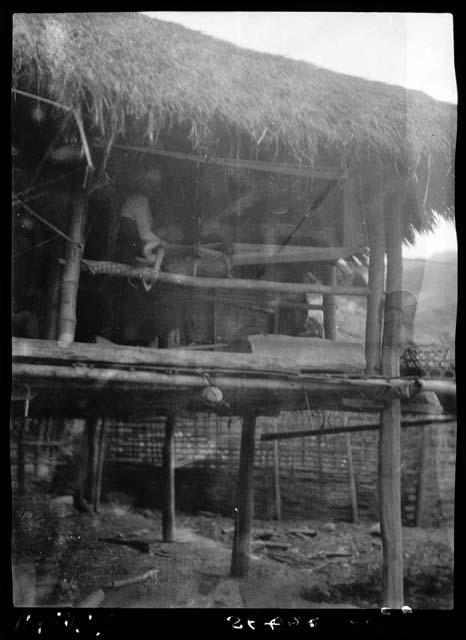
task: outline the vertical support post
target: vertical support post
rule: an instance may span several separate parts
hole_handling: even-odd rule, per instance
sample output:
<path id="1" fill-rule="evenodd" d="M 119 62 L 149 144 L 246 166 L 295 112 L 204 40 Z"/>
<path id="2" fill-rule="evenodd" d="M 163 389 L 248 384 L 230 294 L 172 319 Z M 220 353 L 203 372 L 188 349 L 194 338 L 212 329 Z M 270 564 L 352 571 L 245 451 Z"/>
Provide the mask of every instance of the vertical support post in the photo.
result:
<path id="1" fill-rule="evenodd" d="M 97 429 L 98 419 L 94 417 L 91 417 L 86 419 L 87 445 L 87 472 L 85 480 L 85 488 L 84 497 L 90 504 L 94 504 L 95 498 L 97 471 L 98 441 L 98 434 Z M 78 487 L 79 490 L 82 487 Z"/>
<path id="2" fill-rule="evenodd" d="M 105 442 L 105 435 L 106 423 L 105 418 L 101 418 L 100 422 L 99 437 L 98 447 L 97 462 L 96 483 L 93 506 L 95 512 L 98 513 L 100 505 L 101 489 L 102 485 L 103 467 L 104 458 Z"/>
<path id="3" fill-rule="evenodd" d="M 217 309 L 216 294 L 215 289 L 213 295 L 212 307 L 213 317 L 212 315 L 213 325 L 213 344 L 217 344 Z"/>
<path id="4" fill-rule="evenodd" d="M 18 494 L 23 497 L 25 493 L 25 454 L 24 443 L 25 435 L 28 429 L 29 419 L 30 389 L 31 388 L 27 387 L 24 405 L 24 414 L 20 424 L 20 430 L 18 436 L 17 459 L 17 478 Z"/>
<path id="5" fill-rule="evenodd" d="M 281 299 L 277 298 L 274 304 L 275 309 L 273 315 L 273 334 L 277 335 L 279 334 L 280 324 L 280 300 Z"/>
<path id="6" fill-rule="evenodd" d="M 325 503 L 325 495 L 323 479 L 324 473 L 323 465 L 322 444 L 322 435 L 317 436 L 318 458 L 318 467 L 319 487 L 319 491 L 320 509 Z"/>
<path id="7" fill-rule="evenodd" d="M 428 451 L 431 434 L 431 428 L 427 426 L 425 427 L 421 427 L 421 442 L 420 463 L 418 480 L 418 484 L 416 504 L 416 526 L 421 527 L 424 515 L 425 500 L 426 478 Z"/>
<path id="8" fill-rule="evenodd" d="M 58 326 L 58 341 L 68 344 L 73 342 L 75 338 L 76 326 L 76 311 L 81 259 L 83 254 L 84 232 L 87 209 L 87 200 L 84 193 L 78 193 L 73 199 L 71 217 L 69 227 L 69 235 L 73 243 L 67 243 L 65 263 L 62 278 L 60 312 Z"/>
<path id="9" fill-rule="evenodd" d="M 336 340 L 336 296 L 329 294 L 323 295 L 323 307 L 324 333 L 325 339 Z M 326 284 L 330 286 L 336 286 L 337 282 L 337 273 L 336 264 L 327 264 Z"/>
<path id="10" fill-rule="evenodd" d="M 37 443 L 34 459 L 34 473 L 36 478 L 40 477 L 39 476 L 39 463 L 43 455 L 43 446 L 42 446 L 44 438 L 45 426 L 43 417 L 40 421 L 38 434 Z"/>
<path id="11" fill-rule="evenodd" d="M 274 486 L 276 519 L 280 522 L 282 519 L 281 494 L 280 487 L 280 471 L 279 448 L 279 441 L 275 439 L 273 443 L 274 463 Z M 278 434 L 278 425 L 277 423 L 278 419 L 274 419 L 274 432 Z"/>
<path id="12" fill-rule="evenodd" d="M 45 335 L 45 339 L 50 340 L 57 340 L 58 321 L 60 306 L 60 295 L 62 272 L 62 267 L 59 261 L 60 251 L 62 247 L 62 243 L 56 240 L 57 244 L 52 252 L 50 273 L 49 280 L 49 285 L 47 309 L 47 317 Z"/>
<path id="13" fill-rule="evenodd" d="M 401 409 L 400 398 L 393 395 L 387 401 L 386 406 L 381 413 L 379 436 L 378 466 L 379 480 L 379 499 L 383 554 L 383 606 L 400 609 L 403 605 L 403 563 L 402 540 L 401 499 Z M 401 205 L 399 197 L 394 199 L 385 219 L 385 231 L 387 255 L 387 287 L 383 341 L 382 364 L 382 374 L 388 377 L 398 377 L 401 321 L 402 255 Z"/>
<path id="14" fill-rule="evenodd" d="M 352 515 L 352 521 L 356 524 L 359 520 L 358 509 L 357 496 L 357 492 L 353 462 L 352 456 L 351 435 L 348 431 L 345 435 L 348 465 L 349 486 L 351 503 Z M 344 420 L 344 426 L 347 426 L 347 419 L 345 415 Z"/>
<path id="15" fill-rule="evenodd" d="M 55 440 L 55 419 L 51 417 L 47 418 L 47 423 L 45 431 L 45 436 L 46 442 Z M 50 465 L 53 459 L 51 453 L 53 450 L 48 446 L 44 446 L 43 459 L 47 461 L 46 465 Z"/>
<path id="16" fill-rule="evenodd" d="M 365 339 L 366 373 L 371 374 L 380 373 L 381 367 L 381 342 L 383 311 L 383 297 L 385 274 L 385 253 L 383 203 L 383 176 L 381 175 L 379 181 L 380 186 L 378 200 L 367 221 L 368 227 L 370 254 L 369 260 L 368 281 L 370 292 L 367 299 L 367 306 Z"/>
<path id="17" fill-rule="evenodd" d="M 254 506 L 254 479 L 253 472 L 254 458 L 256 417 L 254 413 L 246 413 L 243 418 L 240 454 L 238 489 L 237 496 L 238 496 L 231 564 L 231 577 L 246 577 L 248 573 L 251 547 Z"/>
<path id="18" fill-rule="evenodd" d="M 167 416 L 165 427 L 165 435 L 163 449 L 163 499 L 162 522 L 162 536 L 164 542 L 173 542 L 175 535 L 175 455 L 174 434 L 176 423 L 176 414 L 170 411 Z"/>

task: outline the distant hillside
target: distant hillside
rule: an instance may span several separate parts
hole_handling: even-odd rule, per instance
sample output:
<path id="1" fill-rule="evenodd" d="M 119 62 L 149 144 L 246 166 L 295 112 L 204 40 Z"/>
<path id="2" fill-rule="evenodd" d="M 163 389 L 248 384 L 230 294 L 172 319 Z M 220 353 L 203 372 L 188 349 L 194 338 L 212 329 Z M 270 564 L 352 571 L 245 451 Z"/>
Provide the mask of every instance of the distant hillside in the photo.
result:
<path id="1" fill-rule="evenodd" d="M 444 342 L 454 342 L 456 326 L 457 296 L 457 252 L 450 251 L 431 256 L 429 259 L 405 259 L 403 265 L 403 288 L 413 294 L 417 299 L 417 310 L 414 323 L 414 339 L 417 344 L 438 344 Z M 358 298 L 348 298 L 340 297 L 338 303 L 337 320 L 340 340 L 364 340 L 365 324 L 365 302 Z"/>
<path id="2" fill-rule="evenodd" d="M 414 325 L 414 338 L 417 343 L 437 343 L 445 340 L 450 342 L 454 341 L 456 326 L 457 296 L 457 256 L 455 252 L 446 252 L 432 256 L 426 260 L 404 260 L 403 288 L 417 297 L 417 310 Z"/>

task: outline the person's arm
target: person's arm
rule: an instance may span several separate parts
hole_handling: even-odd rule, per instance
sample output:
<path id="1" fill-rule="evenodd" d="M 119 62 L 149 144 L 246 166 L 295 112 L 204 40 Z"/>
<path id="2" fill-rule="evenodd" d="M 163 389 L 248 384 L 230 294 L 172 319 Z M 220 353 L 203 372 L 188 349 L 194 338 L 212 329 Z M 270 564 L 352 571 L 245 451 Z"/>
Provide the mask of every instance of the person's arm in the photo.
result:
<path id="1" fill-rule="evenodd" d="M 122 215 L 132 218 L 135 222 L 137 227 L 139 236 L 143 244 L 150 242 L 158 241 L 161 245 L 162 241 L 152 230 L 152 217 L 148 199 L 144 195 L 139 195 L 132 198 L 130 202 L 125 206 L 122 212 Z"/>

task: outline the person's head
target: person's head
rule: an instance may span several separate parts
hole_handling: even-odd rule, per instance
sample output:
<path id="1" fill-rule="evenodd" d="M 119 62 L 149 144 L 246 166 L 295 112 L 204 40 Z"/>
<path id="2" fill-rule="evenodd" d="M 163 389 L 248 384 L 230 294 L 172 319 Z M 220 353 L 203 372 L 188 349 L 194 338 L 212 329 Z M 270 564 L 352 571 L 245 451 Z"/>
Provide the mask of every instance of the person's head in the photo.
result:
<path id="1" fill-rule="evenodd" d="M 157 167 L 149 167 L 141 170 L 139 181 L 140 186 L 148 193 L 156 193 L 161 190 L 163 178 L 161 170 Z"/>

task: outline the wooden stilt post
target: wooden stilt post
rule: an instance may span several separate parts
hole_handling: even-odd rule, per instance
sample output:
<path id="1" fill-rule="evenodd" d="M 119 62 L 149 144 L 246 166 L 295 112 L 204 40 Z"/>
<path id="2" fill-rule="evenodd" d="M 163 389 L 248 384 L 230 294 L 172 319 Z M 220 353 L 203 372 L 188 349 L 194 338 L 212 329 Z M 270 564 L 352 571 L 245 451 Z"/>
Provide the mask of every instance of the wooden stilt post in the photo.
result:
<path id="1" fill-rule="evenodd" d="M 51 265 L 49 279 L 49 286 L 47 310 L 47 320 L 45 334 L 45 339 L 50 340 L 57 340 L 58 321 L 60 306 L 60 295 L 62 271 L 62 267 L 59 261 L 62 245 L 63 244 L 56 239 L 57 244 L 52 252 Z"/>
<path id="2" fill-rule="evenodd" d="M 58 340 L 67 344 L 71 343 L 75 340 L 76 324 L 76 307 L 80 272 L 81 268 L 81 259 L 83 254 L 84 232 L 87 209 L 87 200 L 84 193 L 78 193 L 74 198 L 72 204 L 71 218 L 69 226 L 69 235 L 73 242 L 67 244 L 65 262 L 62 277 L 60 311 L 58 325 Z"/>
<path id="3" fill-rule="evenodd" d="M 379 182 L 379 197 L 367 221 L 368 227 L 370 254 L 368 275 L 370 292 L 367 301 L 366 329 L 365 336 L 366 370 L 368 374 L 380 373 L 381 367 L 381 343 L 383 312 L 383 298 L 385 274 L 385 252 L 383 204 L 383 177 L 380 173 Z"/>
<path id="4" fill-rule="evenodd" d="M 273 332 L 276 336 L 277 335 L 279 334 L 280 326 L 280 302 L 279 298 L 277 298 L 274 303 L 274 307 L 275 307 L 273 315 Z"/>
<path id="5" fill-rule="evenodd" d="M 213 294 L 212 305 L 212 317 L 213 327 L 212 334 L 213 332 L 212 340 L 213 344 L 217 344 L 217 306 L 216 295 L 215 290 Z"/>
<path id="6" fill-rule="evenodd" d="M 106 423 L 105 418 L 101 418 L 100 422 L 99 437 L 97 459 L 96 485 L 95 490 L 93 506 L 95 512 L 98 513 L 100 505 L 101 489 L 102 485 L 103 467 L 104 458 L 105 442 L 105 435 Z"/>
<path id="7" fill-rule="evenodd" d="M 41 459 L 43 459 L 43 447 L 42 445 L 44 437 L 45 427 L 45 420 L 43 417 L 40 421 L 37 440 L 38 446 L 36 447 L 34 465 L 34 473 L 37 479 L 39 476 L 39 464 Z"/>
<path id="8" fill-rule="evenodd" d="M 428 425 L 425 429 L 422 429 L 421 438 L 421 445 L 420 460 L 416 506 L 416 526 L 418 527 L 422 526 L 422 524 L 424 513 L 425 497 L 426 475 L 428 452 L 429 445 L 431 434 L 431 429 Z"/>
<path id="9" fill-rule="evenodd" d="M 379 462 L 378 466 L 379 480 L 379 501 L 383 551 L 383 606 L 400 609 L 403 605 L 403 566 L 401 504 L 401 412 L 400 399 L 394 395 L 388 400 L 386 408 L 381 413 L 379 436 Z M 402 256 L 401 209 L 399 199 L 394 199 L 393 206 L 387 211 L 385 229 L 387 256 L 387 285 L 382 360 L 382 374 L 388 377 L 399 377 L 399 350 L 401 323 Z"/>
<path id="10" fill-rule="evenodd" d="M 251 547 L 254 506 L 254 479 L 253 475 L 256 417 L 254 413 L 249 413 L 244 415 L 243 419 L 240 454 L 237 507 L 231 564 L 231 577 L 246 577 L 248 573 Z"/>
<path id="11" fill-rule="evenodd" d="M 20 430 L 18 435 L 17 458 L 17 478 L 18 494 L 23 497 L 25 493 L 25 463 L 26 465 L 25 457 L 24 440 L 28 429 L 29 419 L 30 391 L 29 387 L 27 387 L 26 395 L 24 403 L 24 414 L 20 424 Z"/>
<path id="12" fill-rule="evenodd" d="M 336 297 L 333 295 L 327 294 L 323 296 L 324 335 L 326 339 L 335 340 L 336 338 Z M 337 279 L 336 264 L 329 264 L 327 267 L 326 284 L 332 287 L 336 287 L 337 283 Z"/>
<path id="13" fill-rule="evenodd" d="M 345 435 L 348 465 L 349 486 L 350 492 L 351 505 L 352 513 L 352 520 L 355 524 L 359 521 L 358 510 L 357 496 L 357 492 L 353 462 L 352 456 L 351 435 L 348 431 Z M 345 424 L 347 421 L 345 418 Z"/>
<path id="14" fill-rule="evenodd" d="M 274 448 L 273 450 L 274 454 L 274 487 L 276 514 L 276 518 L 278 522 L 282 520 L 281 493 L 280 488 L 280 471 L 279 448 L 279 441 L 275 440 L 273 444 Z M 277 418 L 274 422 L 274 430 L 276 434 L 278 431 Z"/>
<path id="15" fill-rule="evenodd" d="M 319 487 L 319 491 L 320 509 L 325 502 L 325 495 L 323 478 L 324 474 L 323 464 L 322 445 L 322 434 L 317 437 L 318 469 Z"/>
<path id="16" fill-rule="evenodd" d="M 175 458 L 174 435 L 176 420 L 176 415 L 173 413 L 168 413 L 165 428 L 165 434 L 163 450 L 163 501 L 162 524 L 163 542 L 173 542 L 175 537 Z"/>
<path id="17" fill-rule="evenodd" d="M 86 419 L 87 443 L 87 472 L 85 480 L 85 488 L 84 497 L 90 504 L 94 504 L 95 499 L 97 472 L 98 433 L 97 429 L 98 419 L 94 417 Z"/>

